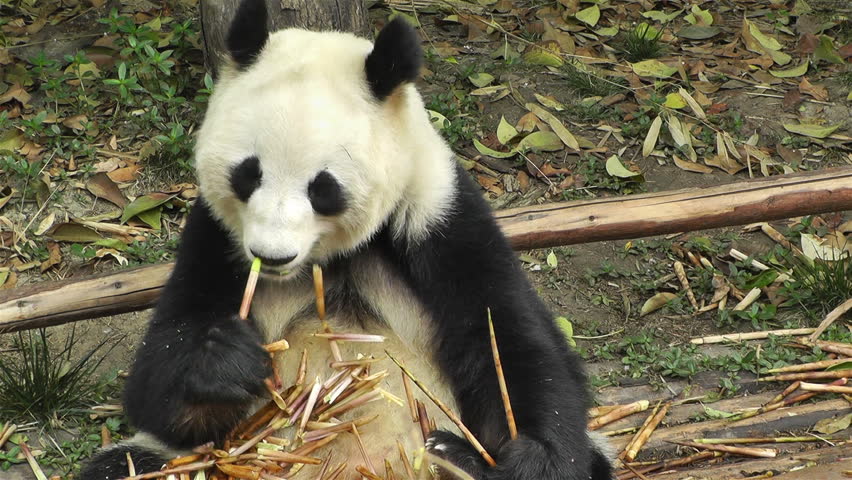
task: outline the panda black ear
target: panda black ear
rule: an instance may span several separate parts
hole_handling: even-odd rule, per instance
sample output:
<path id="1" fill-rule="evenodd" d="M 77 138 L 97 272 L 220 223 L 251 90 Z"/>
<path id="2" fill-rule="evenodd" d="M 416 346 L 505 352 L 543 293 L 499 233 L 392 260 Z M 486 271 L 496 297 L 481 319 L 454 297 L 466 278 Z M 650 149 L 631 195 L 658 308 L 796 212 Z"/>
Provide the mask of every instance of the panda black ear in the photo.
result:
<path id="1" fill-rule="evenodd" d="M 423 55 L 420 39 L 414 28 L 401 17 L 397 17 L 386 25 L 380 32 L 375 42 L 373 50 L 366 59 L 366 76 L 373 95 L 379 100 L 384 100 L 400 85 L 405 82 L 412 82 L 417 79 L 423 60 Z"/>
<path id="2" fill-rule="evenodd" d="M 269 36 L 269 32 L 267 24 L 268 16 L 265 0 L 242 0 L 231 23 L 226 40 L 226 46 L 232 57 L 241 69 L 252 64 L 265 44 Z"/>

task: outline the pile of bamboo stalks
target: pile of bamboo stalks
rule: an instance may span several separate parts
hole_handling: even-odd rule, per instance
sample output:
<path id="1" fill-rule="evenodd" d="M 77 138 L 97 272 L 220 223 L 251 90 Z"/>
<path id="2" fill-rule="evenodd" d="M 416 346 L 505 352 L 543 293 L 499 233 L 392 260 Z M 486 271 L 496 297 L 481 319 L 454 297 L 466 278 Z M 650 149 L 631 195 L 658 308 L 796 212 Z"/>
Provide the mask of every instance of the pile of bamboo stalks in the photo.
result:
<path id="1" fill-rule="evenodd" d="M 606 437 L 615 438 L 633 434 L 618 455 L 617 480 L 643 479 L 685 468 L 696 468 L 722 462 L 727 458 L 776 458 L 779 454 L 778 444 L 818 444 L 835 448 L 852 448 L 852 439 L 847 435 L 834 436 L 810 432 L 805 434 L 742 438 L 709 438 L 701 436 L 701 423 L 691 432 L 696 438 L 675 439 L 667 436 L 664 441 L 678 446 L 677 452 L 684 453 L 684 457 L 635 461 L 641 450 L 664 420 L 672 407 L 703 399 L 699 397 L 677 401 L 658 402 L 640 426 L 606 431 L 600 430 Z M 841 406 L 838 410 L 841 416 L 852 408 L 852 387 L 848 386 L 852 373 L 852 344 L 800 338 L 796 343 L 808 349 L 817 347 L 830 354 L 828 360 L 776 368 L 765 372 L 773 375 L 759 378 L 759 382 L 792 382 L 762 406 L 736 411 L 725 420 L 733 428 L 738 427 L 738 422 L 778 410 L 792 407 L 819 396 L 841 396 L 848 405 L 845 409 Z M 593 407 L 590 411 L 589 430 L 598 430 L 617 421 L 649 410 L 652 404 L 645 399 L 628 404 Z M 842 473 L 852 476 L 852 467 Z M 716 432 L 721 427 L 713 423 L 712 427 Z M 690 475 L 701 470 L 690 470 Z"/>
<path id="2" fill-rule="evenodd" d="M 314 281 L 321 331 L 314 336 L 328 340 L 333 360 L 330 364 L 332 370 L 324 380 L 318 375 L 313 382 L 307 381 L 308 351 L 302 351 L 295 383 L 284 389 L 277 371 L 265 382 L 271 399 L 234 430 L 222 446 L 204 445 L 194 449 L 192 454 L 170 460 L 160 471 L 137 474 L 131 456 L 127 458 L 129 469 L 126 480 L 146 480 L 166 477 L 179 480 L 216 479 L 277 480 L 295 477 L 306 465 L 320 465 L 319 480 L 335 480 L 350 468 L 368 480 L 413 480 L 433 477 L 429 465 L 435 464 L 463 479 L 470 479 L 469 475 L 421 449 L 414 452 L 406 452 L 402 442 L 396 441 L 404 472 L 396 474 L 386 458 L 382 476 L 368 453 L 357 429 L 377 419 L 378 415 L 363 416 L 344 422 L 337 418 L 375 400 L 384 399 L 403 406 L 407 403 L 412 421 L 419 425 L 424 444 L 429 433 L 437 428 L 435 422 L 428 417 L 424 403 L 414 398 L 412 382 L 449 417 L 489 464 L 495 466 L 494 460 L 455 414 L 390 353 L 385 353 L 401 370 L 406 401 L 378 386 L 390 373 L 386 370 L 371 372 L 371 365 L 381 359 L 361 356 L 355 359 L 343 359 L 338 342 L 384 342 L 384 337 L 378 335 L 334 333 L 326 322 L 322 273 L 319 267 L 314 266 Z M 351 465 L 345 462 L 332 465 L 332 457 L 322 459 L 311 455 L 317 450 L 331 443 L 342 433 L 352 433 L 360 448 L 363 464 Z M 493 351 L 512 438 L 517 438 L 517 433 L 500 364 L 489 313 Z M 240 318 L 247 319 L 260 269 L 259 262 L 254 262 L 240 310 Z M 275 364 L 275 357 L 289 349 L 288 342 L 283 339 L 264 346 Z"/>

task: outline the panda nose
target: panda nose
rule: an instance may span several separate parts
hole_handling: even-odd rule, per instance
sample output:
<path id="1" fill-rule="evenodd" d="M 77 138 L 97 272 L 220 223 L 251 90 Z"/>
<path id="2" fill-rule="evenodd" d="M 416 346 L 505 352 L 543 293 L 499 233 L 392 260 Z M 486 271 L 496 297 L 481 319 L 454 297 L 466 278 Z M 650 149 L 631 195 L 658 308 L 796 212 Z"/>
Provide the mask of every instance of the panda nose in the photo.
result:
<path id="1" fill-rule="evenodd" d="M 260 258 L 263 264 L 267 266 L 278 266 L 285 265 L 291 262 L 296 259 L 297 255 L 293 255 L 284 257 L 275 257 L 263 256 L 252 250 L 251 252 L 255 257 Z"/>

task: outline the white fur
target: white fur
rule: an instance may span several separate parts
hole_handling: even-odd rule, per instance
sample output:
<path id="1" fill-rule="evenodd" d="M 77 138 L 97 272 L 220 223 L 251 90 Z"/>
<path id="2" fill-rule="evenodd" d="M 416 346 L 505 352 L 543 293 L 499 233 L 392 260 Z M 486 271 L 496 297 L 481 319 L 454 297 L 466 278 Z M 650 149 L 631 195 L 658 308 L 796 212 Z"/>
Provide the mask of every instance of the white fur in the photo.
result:
<path id="1" fill-rule="evenodd" d="M 425 235 L 446 213 L 454 195 L 453 154 L 432 127 L 416 89 L 410 85 L 400 87 L 386 102 L 375 101 L 367 86 L 364 62 L 372 47 L 370 42 L 350 34 L 292 29 L 273 33 L 254 65 L 241 72 L 234 68 L 225 70 L 215 88 L 197 143 L 196 160 L 202 192 L 216 214 L 229 228 L 250 258 L 250 248 L 270 257 L 299 256 L 288 266 L 290 270 L 348 252 L 367 242 L 385 221 L 390 218 L 394 235 L 416 239 Z M 307 196 L 307 183 L 325 168 L 343 185 L 350 205 L 342 215 L 327 218 L 314 214 Z M 229 184 L 229 169 L 253 154 L 261 160 L 262 184 L 245 204 L 236 198 Z"/>
<path id="2" fill-rule="evenodd" d="M 299 256 L 285 268 L 293 272 L 283 277 L 286 283 L 261 281 L 251 311 L 268 342 L 286 337 L 292 349 L 281 356 L 278 367 L 286 386 L 293 381 L 302 349 L 308 349 L 308 377 L 325 379 L 336 372 L 327 366 L 331 358 L 327 341 L 312 336 L 321 328 L 313 309 L 315 298 L 307 267 L 361 247 L 388 221 L 394 235 L 417 241 L 443 220 L 455 195 L 455 171 L 452 153 L 431 125 L 420 96 L 412 85 L 402 86 L 383 103 L 374 99 L 367 86 L 364 65 L 372 43 L 349 34 L 287 30 L 274 33 L 255 63 L 245 71 L 226 70 L 216 86 L 197 142 L 196 161 L 203 196 L 249 257 L 251 249 L 269 257 Z M 331 315 L 328 321 L 335 332 L 384 334 L 388 340 L 383 344 L 340 343 L 343 359 L 354 359 L 359 354 L 385 357 L 385 349 L 392 352 L 457 412 L 451 390 L 434 364 L 433 323 L 405 285 L 379 258 L 364 254 L 352 259 L 353 278 L 339 279 L 329 272 L 324 284 L 330 293 L 345 279 L 351 283 L 376 315 L 345 311 Z M 395 472 L 402 473 L 396 442 L 403 439 L 410 454 L 423 446 L 419 426 L 411 421 L 407 408 L 377 400 L 343 416 L 342 420 L 379 413 L 379 419 L 361 429 L 374 463 L 383 470 L 381 459 L 393 460 Z M 340 216 L 326 217 L 314 214 L 306 192 L 309 181 L 325 168 L 336 177 L 346 193 L 348 207 Z M 259 157 L 263 181 L 246 204 L 237 199 L 229 184 L 229 169 L 251 155 Z M 349 461 L 348 475 L 359 479 L 352 467 L 364 463 L 353 437 L 346 433 L 333 442 L 334 462 Z M 381 388 L 405 398 L 399 371 L 388 359 L 372 366 L 372 372 L 387 368 L 391 373 Z M 453 427 L 438 410 L 429 405 L 430 416 L 441 428 Z M 326 451 L 312 454 L 324 458 Z M 292 436 L 292 429 L 280 434 Z"/>

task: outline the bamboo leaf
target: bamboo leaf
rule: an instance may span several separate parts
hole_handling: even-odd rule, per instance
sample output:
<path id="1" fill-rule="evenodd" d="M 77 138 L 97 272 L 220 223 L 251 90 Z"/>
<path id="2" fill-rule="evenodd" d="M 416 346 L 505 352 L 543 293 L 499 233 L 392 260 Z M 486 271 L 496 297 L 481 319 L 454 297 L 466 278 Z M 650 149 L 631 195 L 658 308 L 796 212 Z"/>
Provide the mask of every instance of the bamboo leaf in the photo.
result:
<path id="1" fill-rule="evenodd" d="M 642 153 L 643 157 L 648 157 L 653 151 L 658 140 L 662 123 L 662 117 L 657 116 L 652 123 L 646 136 L 643 143 L 643 149 Z"/>
<path id="2" fill-rule="evenodd" d="M 506 145 L 519 134 L 515 127 L 508 123 L 502 115 L 500 121 L 497 128 L 497 136 L 498 140 L 501 144 Z"/>

